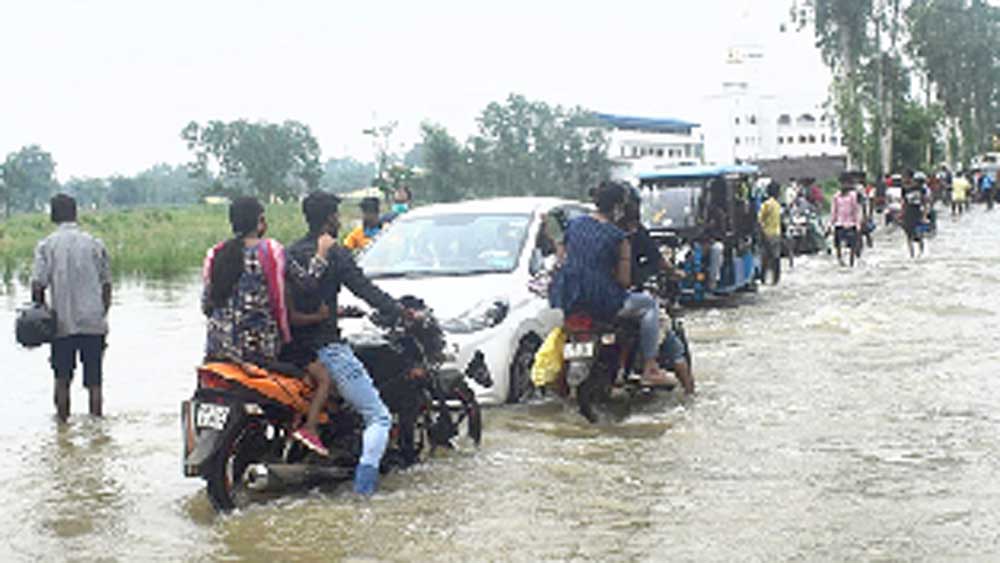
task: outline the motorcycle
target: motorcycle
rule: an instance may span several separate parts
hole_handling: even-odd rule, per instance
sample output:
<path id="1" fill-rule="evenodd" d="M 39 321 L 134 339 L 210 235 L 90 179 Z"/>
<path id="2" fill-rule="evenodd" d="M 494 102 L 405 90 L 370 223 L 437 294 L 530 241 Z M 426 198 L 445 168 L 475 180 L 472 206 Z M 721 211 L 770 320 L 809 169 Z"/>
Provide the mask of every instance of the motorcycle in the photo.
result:
<path id="1" fill-rule="evenodd" d="M 191 399 L 181 402 L 184 476 L 204 479 L 211 504 L 221 513 L 248 505 L 257 495 L 351 480 L 361 452 L 363 419 L 332 393 L 321 416 L 318 433 L 330 451 L 329 457 L 318 456 L 290 437 L 307 412 L 313 390 L 295 366 L 280 364 L 264 367 L 234 362 L 207 362 L 197 368 L 197 387 Z M 348 341 L 372 377 L 393 418 L 389 444 L 382 460 L 381 472 L 408 467 L 439 447 L 452 448 L 463 427 L 467 436 L 478 447 L 482 436 L 482 413 L 467 379 L 486 387 L 493 385 L 482 352 L 477 352 L 463 372 L 443 370 L 441 366 L 446 359 L 444 336 L 435 318 L 419 301 L 409 297 L 402 301 L 407 308 L 424 311 L 417 319 L 387 322 L 376 314 L 370 317 L 374 329 Z M 345 311 L 351 317 L 359 312 Z"/>
<path id="2" fill-rule="evenodd" d="M 785 235 L 789 241 L 788 250 L 796 255 L 820 253 L 826 247 L 824 232 L 818 215 L 812 209 L 791 209 L 786 212 L 787 226 Z"/>
<path id="3" fill-rule="evenodd" d="M 583 312 L 573 312 L 566 317 L 564 324 L 567 339 L 563 350 L 564 366 L 562 387 L 568 396 L 575 399 L 580 414 L 593 424 L 600 420 L 594 406 L 607 402 L 616 394 L 624 394 L 630 401 L 639 395 L 649 395 L 659 389 L 643 385 L 638 374 L 642 367 L 638 358 L 639 325 L 637 320 L 620 318 L 610 322 L 602 322 Z M 660 273 L 646 288 L 656 296 L 661 305 L 661 325 L 668 317 L 670 328 L 681 344 L 688 367 L 692 360 L 683 320 L 675 306 L 681 290 L 675 281 Z M 660 346 L 659 366 L 663 369 L 673 372 L 675 367 L 667 355 L 665 341 Z"/>

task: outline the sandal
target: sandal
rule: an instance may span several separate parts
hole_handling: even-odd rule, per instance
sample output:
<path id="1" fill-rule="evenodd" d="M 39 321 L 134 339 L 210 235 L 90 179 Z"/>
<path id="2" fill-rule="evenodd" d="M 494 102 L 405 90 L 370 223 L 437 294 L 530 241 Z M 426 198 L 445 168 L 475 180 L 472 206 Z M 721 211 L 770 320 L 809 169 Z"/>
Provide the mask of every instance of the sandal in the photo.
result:
<path id="1" fill-rule="evenodd" d="M 655 374 L 644 374 L 640 380 L 641 385 L 648 387 L 658 387 L 669 388 L 671 389 L 677 386 L 679 382 L 675 376 L 659 369 Z"/>
<path id="2" fill-rule="evenodd" d="M 320 438 L 305 428 L 303 427 L 295 431 L 292 436 L 296 440 L 312 451 L 322 456 L 327 457 L 329 456 L 329 451 L 323 444 Z"/>

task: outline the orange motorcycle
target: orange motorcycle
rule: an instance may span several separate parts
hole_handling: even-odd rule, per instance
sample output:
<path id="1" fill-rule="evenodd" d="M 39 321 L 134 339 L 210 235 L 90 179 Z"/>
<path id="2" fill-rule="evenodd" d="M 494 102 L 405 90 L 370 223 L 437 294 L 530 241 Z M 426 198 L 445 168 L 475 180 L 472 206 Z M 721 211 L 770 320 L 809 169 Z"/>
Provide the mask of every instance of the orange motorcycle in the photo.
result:
<path id="1" fill-rule="evenodd" d="M 210 362 L 197 367 L 197 386 L 192 398 L 182 402 L 181 413 L 184 450 L 183 475 L 205 479 L 208 497 L 215 509 L 223 513 L 246 505 L 258 497 L 291 489 L 335 483 L 351 479 L 360 456 L 363 419 L 340 400 L 332 395 L 322 416 L 318 432 L 330 451 L 330 457 L 318 456 L 291 438 L 292 432 L 306 415 L 313 391 L 296 366 L 275 364 L 266 368 L 246 364 Z M 492 384 L 482 353 L 477 353 L 463 372 L 441 368 L 446 358 L 444 336 L 430 312 L 418 319 L 387 326 L 374 316 L 371 330 L 351 343 L 356 355 L 365 364 L 393 417 L 389 445 L 382 461 L 382 472 L 409 466 L 438 447 L 453 447 L 463 428 L 470 441 L 478 446 L 482 437 L 481 411 L 467 378 L 487 387 Z"/>

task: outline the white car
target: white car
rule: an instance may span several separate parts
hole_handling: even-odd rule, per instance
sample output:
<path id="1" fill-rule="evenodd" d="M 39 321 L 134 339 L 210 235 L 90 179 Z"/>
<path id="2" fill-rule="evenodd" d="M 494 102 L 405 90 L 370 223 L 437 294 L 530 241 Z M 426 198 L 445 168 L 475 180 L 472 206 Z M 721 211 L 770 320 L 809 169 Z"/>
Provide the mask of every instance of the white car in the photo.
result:
<path id="1" fill-rule="evenodd" d="M 517 402 L 531 390 L 530 371 L 535 352 L 549 332 L 563 321 L 561 311 L 551 308 L 543 295 L 530 289 L 530 282 L 552 258 L 558 221 L 545 219 L 561 214 L 568 219 L 589 210 L 583 203 L 551 198 L 530 198 L 489 199 L 420 207 L 396 219 L 372 244 L 359 259 L 359 265 L 378 286 L 395 298 L 410 295 L 422 298 L 442 323 L 455 364 L 451 367 L 464 369 L 476 351 L 483 351 L 494 383 L 491 388 L 474 387 L 480 401 L 486 403 Z M 346 335 L 363 330 L 364 320 L 346 319 L 341 324 Z M 362 305 L 348 293 L 342 297 L 342 304 Z"/>

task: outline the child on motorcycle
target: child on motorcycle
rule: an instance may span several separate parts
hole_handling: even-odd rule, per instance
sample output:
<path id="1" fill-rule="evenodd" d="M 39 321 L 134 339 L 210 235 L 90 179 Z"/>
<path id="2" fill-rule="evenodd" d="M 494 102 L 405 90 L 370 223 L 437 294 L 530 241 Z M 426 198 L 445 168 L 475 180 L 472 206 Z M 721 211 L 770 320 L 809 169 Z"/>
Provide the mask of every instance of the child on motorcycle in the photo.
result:
<path id="1" fill-rule="evenodd" d="M 267 228 L 263 207 L 254 197 L 239 197 L 229 207 L 229 219 L 235 236 L 210 249 L 205 259 L 203 271 L 204 283 L 203 310 L 208 318 L 206 357 L 266 367 L 277 360 L 282 345 L 290 341 L 290 328 L 285 297 L 285 252 L 281 244 L 272 239 L 263 238 Z M 316 391 L 312 400 L 305 423 L 293 433 L 293 437 L 308 448 L 324 456 L 329 454 L 315 430 L 330 388 L 330 379 L 321 363 L 314 361 L 305 368 Z M 327 250 L 336 242 L 331 237 L 323 243 Z"/>

